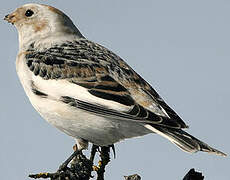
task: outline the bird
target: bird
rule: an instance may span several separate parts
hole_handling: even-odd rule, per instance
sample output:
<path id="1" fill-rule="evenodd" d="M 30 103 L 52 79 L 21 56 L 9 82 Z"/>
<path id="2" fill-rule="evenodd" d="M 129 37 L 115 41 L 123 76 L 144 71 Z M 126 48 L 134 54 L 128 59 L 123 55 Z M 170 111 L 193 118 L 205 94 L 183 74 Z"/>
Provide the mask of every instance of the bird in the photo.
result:
<path id="1" fill-rule="evenodd" d="M 168 106 L 158 93 L 154 90 L 152 86 L 137 73 L 120 57 L 107 48 L 84 37 L 80 31 L 66 14 L 57 8 L 48 5 L 40 4 L 25 4 L 3 18 L 15 26 L 18 32 L 19 46 L 19 51 L 16 60 L 16 70 L 21 83 L 27 96 L 33 106 L 46 121 L 61 131 L 72 137 L 76 140 L 76 145 L 78 150 L 87 149 L 89 143 L 102 147 L 109 146 L 126 139 L 137 137 L 152 133 L 160 135 L 167 139 L 185 152 L 193 153 L 199 151 L 206 152 L 222 156 L 226 156 L 226 154 L 212 147 L 186 132 L 185 129 L 189 127 L 174 110 Z"/>

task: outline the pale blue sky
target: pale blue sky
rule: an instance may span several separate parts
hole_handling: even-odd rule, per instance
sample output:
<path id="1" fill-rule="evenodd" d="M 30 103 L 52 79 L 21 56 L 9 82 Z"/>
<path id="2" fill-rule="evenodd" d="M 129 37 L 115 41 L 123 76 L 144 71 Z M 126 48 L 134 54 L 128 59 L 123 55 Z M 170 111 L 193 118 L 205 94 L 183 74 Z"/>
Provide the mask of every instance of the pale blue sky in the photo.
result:
<path id="1" fill-rule="evenodd" d="M 8 0 L 1 3 L 0 16 L 2 18 L 17 7 L 29 2 L 46 3 L 62 10 L 71 17 L 74 23 L 87 38 L 108 47 L 124 59 L 155 88 L 166 101 L 190 126 L 189 132 L 202 140 L 230 155 L 229 130 L 230 123 L 229 119 L 230 85 L 229 81 L 230 69 L 230 2 L 225 0 L 150 0 L 118 0 L 114 1 L 102 0 L 70 0 L 66 1 L 60 0 L 41 0 L 35 1 L 19 0 Z M 70 155 L 74 141 L 66 135 L 54 128 L 41 118 L 31 105 L 22 88 L 15 71 L 15 59 L 18 48 L 17 29 L 0 19 L 0 44 L 1 54 L 0 79 L 1 85 L 0 92 L 0 138 L 1 142 L 0 149 L 0 179 L 9 180 L 20 180 L 27 179 L 28 174 L 47 170 L 51 172 L 56 170 L 58 165 Z M 116 144 L 117 158 L 109 164 L 106 174 L 107 180 L 116 180 L 123 179 L 123 175 L 137 173 L 141 175 L 144 180 L 157 179 L 181 179 L 191 167 L 203 172 L 207 180 L 226 180 L 230 179 L 229 171 L 230 163 L 229 157 L 225 158 L 203 153 L 189 154 L 182 151 L 158 135 L 147 135 L 147 136 L 124 141 Z"/>

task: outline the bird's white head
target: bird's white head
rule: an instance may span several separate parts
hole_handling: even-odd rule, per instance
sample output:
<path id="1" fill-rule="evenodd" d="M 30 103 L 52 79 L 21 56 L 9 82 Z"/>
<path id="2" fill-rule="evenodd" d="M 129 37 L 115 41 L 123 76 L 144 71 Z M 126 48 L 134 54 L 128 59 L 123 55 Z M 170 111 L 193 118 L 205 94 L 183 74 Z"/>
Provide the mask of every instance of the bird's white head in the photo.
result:
<path id="1" fill-rule="evenodd" d="M 56 36 L 60 39 L 64 37 L 66 38 L 70 36 L 78 37 L 83 38 L 82 34 L 80 32 L 73 23 L 69 17 L 59 10 L 53 7 L 47 5 L 37 4 L 25 4 L 17 9 L 9 15 L 6 15 L 4 19 L 16 26 L 19 36 L 19 43 L 20 47 L 23 47 L 31 42 L 39 40 L 53 41 L 53 39 L 57 39 Z"/>

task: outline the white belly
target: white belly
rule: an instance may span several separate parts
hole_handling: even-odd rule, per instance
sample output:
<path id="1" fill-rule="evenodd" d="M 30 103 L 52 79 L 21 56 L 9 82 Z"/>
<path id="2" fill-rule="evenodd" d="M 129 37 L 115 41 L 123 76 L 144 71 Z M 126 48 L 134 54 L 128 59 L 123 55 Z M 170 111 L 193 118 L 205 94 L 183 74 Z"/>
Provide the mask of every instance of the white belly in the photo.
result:
<path id="1" fill-rule="evenodd" d="M 92 102 L 98 100 L 80 87 L 76 90 L 77 85 L 71 84 L 67 84 L 61 87 L 59 85 L 59 80 L 44 80 L 40 77 L 35 75 L 29 70 L 22 57 L 19 57 L 16 64 L 17 68 L 17 72 L 20 80 L 27 95 L 31 103 L 41 116 L 51 124 L 67 134 L 75 138 L 82 138 L 88 141 L 98 145 L 109 145 L 119 141 L 123 139 L 128 138 L 145 135 L 151 132 L 141 124 L 134 122 L 110 119 L 107 119 L 69 105 L 59 100 L 61 96 L 67 96 L 78 99 L 85 100 L 87 97 Z M 48 97 L 43 97 L 35 95 L 32 91 L 31 86 L 31 81 L 33 81 L 36 87 L 37 87 L 44 93 L 48 95 Z M 125 109 L 125 107 L 121 107 L 116 103 L 106 102 L 109 107 L 112 108 L 117 107 L 115 108 Z"/>
<path id="2" fill-rule="evenodd" d="M 91 142 L 98 145 L 109 145 L 119 141 L 123 139 L 128 138 L 144 135 L 151 132 L 140 124 L 135 122 L 124 121 L 109 119 L 104 118 L 77 108 L 76 107 L 72 107 L 64 103 L 51 100 L 43 99 L 40 98 L 40 103 L 35 103 L 31 101 L 35 108 L 41 115 L 45 119 L 51 124 L 67 134 L 75 138 L 82 138 Z M 39 104 L 39 106 L 36 105 Z"/>

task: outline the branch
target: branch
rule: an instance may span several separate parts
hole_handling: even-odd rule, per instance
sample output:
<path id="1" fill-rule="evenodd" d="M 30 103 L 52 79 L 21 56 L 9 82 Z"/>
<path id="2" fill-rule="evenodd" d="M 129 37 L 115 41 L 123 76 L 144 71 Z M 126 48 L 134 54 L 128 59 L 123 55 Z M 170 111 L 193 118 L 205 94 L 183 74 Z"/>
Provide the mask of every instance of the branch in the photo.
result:
<path id="1" fill-rule="evenodd" d="M 184 180 L 203 180 L 204 179 L 204 175 L 203 177 L 202 173 L 198 172 L 195 171 L 193 167 L 191 170 L 190 168 L 190 170 L 185 176 L 183 179 Z"/>
<path id="2" fill-rule="evenodd" d="M 78 153 L 74 158 L 70 164 L 70 167 L 67 166 L 67 167 L 60 171 L 58 171 L 54 173 L 42 173 L 29 175 L 30 178 L 36 179 L 41 178 L 45 179 L 50 178 L 50 180 L 67 180 L 65 179 L 72 180 L 88 180 L 94 177 L 91 174 L 93 170 L 93 164 L 92 160 L 94 159 L 95 154 L 97 150 L 95 145 L 95 149 L 91 152 L 93 152 L 91 158 L 89 159 L 81 153 Z M 104 180 L 105 166 L 109 163 L 110 159 L 109 155 L 110 151 L 109 147 L 101 147 L 100 153 L 101 161 L 99 161 L 99 167 L 96 168 L 97 176 L 97 180 Z M 200 172 L 196 172 L 194 169 L 190 169 L 190 170 L 185 176 L 182 180 L 203 180 L 204 176 Z M 141 180 L 141 177 L 137 174 L 136 174 L 128 176 L 124 176 L 125 180 Z"/>
<path id="3" fill-rule="evenodd" d="M 34 179 L 43 178 L 45 179 L 50 178 L 50 180 L 62 180 L 66 179 L 73 180 L 88 180 L 92 177 L 91 174 L 91 173 L 93 170 L 92 165 L 93 167 L 93 163 L 88 159 L 81 153 L 78 153 L 72 161 L 70 167 L 68 167 L 61 171 L 58 171 L 54 173 L 42 173 L 29 175 L 29 177 Z"/>
<path id="4" fill-rule="evenodd" d="M 135 175 L 125 176 L 124 175 L 125 180 L 141 180 L 141 177 L 137 174 L 133 174 Z"/>

